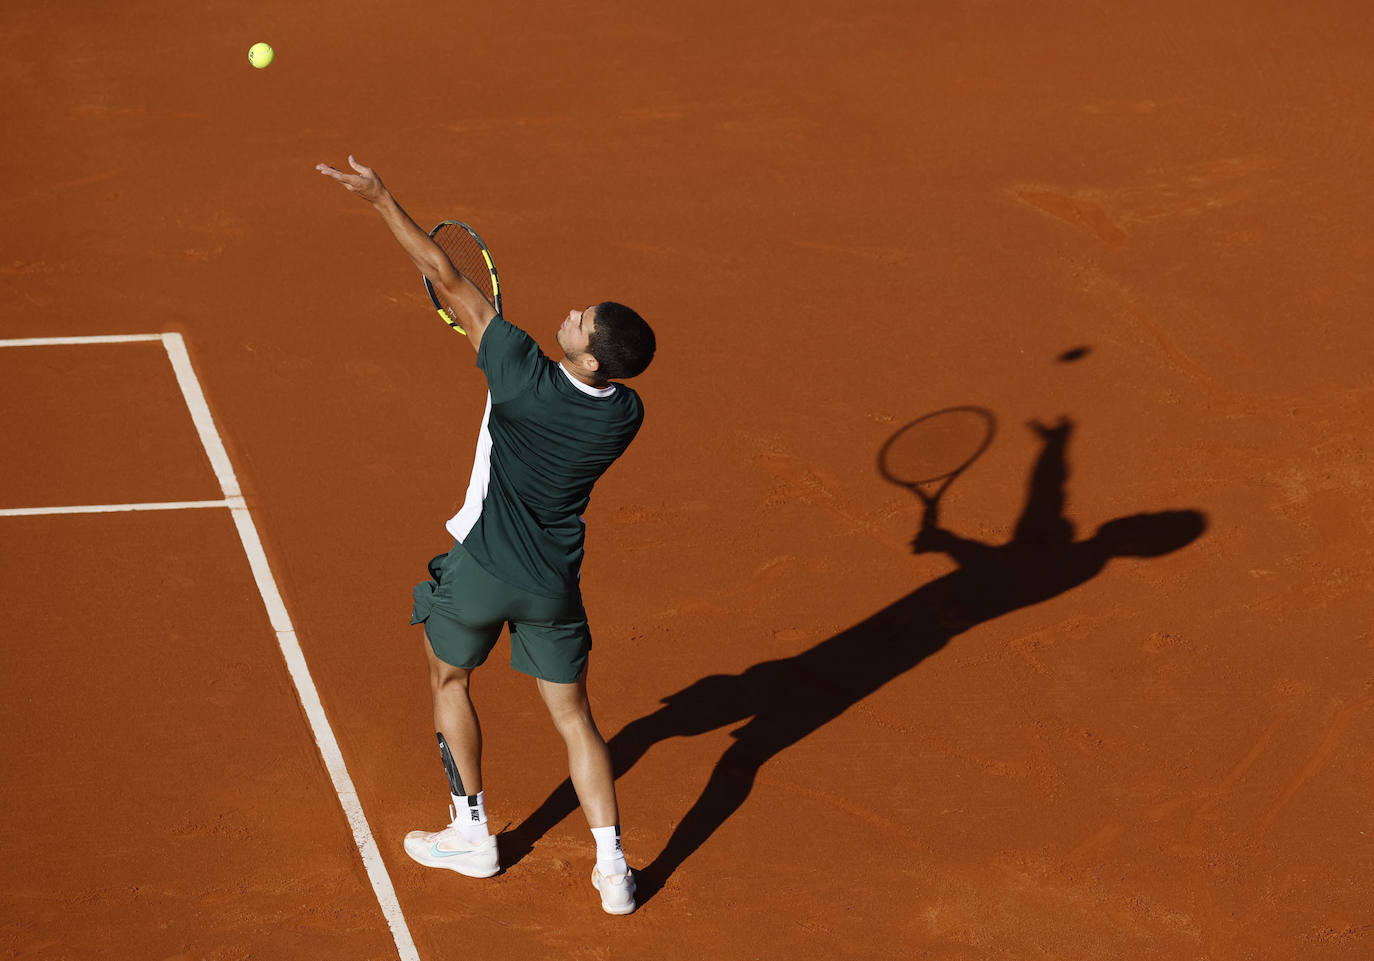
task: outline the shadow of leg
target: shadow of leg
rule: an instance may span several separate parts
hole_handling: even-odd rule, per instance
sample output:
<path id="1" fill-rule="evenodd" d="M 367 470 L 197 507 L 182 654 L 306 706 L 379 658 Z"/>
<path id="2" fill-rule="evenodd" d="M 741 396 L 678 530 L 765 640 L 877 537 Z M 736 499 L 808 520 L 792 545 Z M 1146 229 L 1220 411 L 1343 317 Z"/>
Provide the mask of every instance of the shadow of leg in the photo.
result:
<path id="1" fill-rule="evenodd" d="M 538 807 L 516 827 L 500 836 L 502 865 L 507 868 L 513 867 L 531 852 L 535 843 L 580 807 L 570 778 L 565 778 Z M 662 719 L 667 710 L 661 710 L 655 714 L 633 721 L 608 742 L 614 775 L 617 779 L 631 768 L 653 745 L 676 733 L 665 729 Z"/>
<path id="2" fill-rule="evenodd" d="M 637 899 L 641 905 L 651 899 L 663 886 L 678 867 L 710 838 L 713 833 L 740 808 L 750 793 L 760 766 L 772 754 L 759 752 L 756 745 L 739 740 L 723 754 L 702 793 L 674 830 L 663 850 L 654 861 L 635 872 L 638 884 Z"/>

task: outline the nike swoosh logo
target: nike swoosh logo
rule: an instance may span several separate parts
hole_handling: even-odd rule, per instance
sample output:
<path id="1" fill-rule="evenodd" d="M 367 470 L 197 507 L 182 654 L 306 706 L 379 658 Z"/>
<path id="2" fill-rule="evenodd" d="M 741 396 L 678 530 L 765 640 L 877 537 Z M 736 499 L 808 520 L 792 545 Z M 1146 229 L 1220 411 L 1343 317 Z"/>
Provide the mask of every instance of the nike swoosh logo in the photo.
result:
<path id="1" fill-rule="evenodd" d="M 443 858 L 475 853 L 473 851 L 467 850 L 445 851 L 440 849 L 436 841 L 432 846 L 429 853 L 434 857 Z"/>

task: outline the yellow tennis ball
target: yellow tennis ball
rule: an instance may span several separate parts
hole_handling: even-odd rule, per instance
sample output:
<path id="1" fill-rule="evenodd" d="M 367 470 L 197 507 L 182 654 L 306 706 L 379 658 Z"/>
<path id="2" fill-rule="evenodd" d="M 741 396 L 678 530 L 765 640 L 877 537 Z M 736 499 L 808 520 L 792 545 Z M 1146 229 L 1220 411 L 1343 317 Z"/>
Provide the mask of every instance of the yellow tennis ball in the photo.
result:
<path id="1" fill-rule="evenodd" d="M 273 62 L 275 54 L 273 49 L 268 43 L 260 42 L 251 45 L 248 55 L 249 61 L 255 68 L 262 69 L 267 67 Z"/>

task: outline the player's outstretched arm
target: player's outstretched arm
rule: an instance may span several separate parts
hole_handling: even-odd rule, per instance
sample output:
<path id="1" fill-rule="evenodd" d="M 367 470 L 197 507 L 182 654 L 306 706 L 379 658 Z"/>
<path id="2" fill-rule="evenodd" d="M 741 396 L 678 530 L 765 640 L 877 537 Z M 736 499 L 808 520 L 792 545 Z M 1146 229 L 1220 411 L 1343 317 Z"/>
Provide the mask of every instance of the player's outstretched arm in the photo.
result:
<path id="1" fill-rule="evenodd" d="M 346 189 L 372 204 L 405 252 L 439 292 L 446 303 L 453 305 L 463 316 L 457 318 L 475 349 L 479 348 L 482 335 L 496 312 L 478 290 L 457 271 L 445 253 L 409 216 L 390 193 L 374 170 L 359 163 L 350 155 L 347 161 L 356 173 L 350 174 L 323 163 L 316 165 L 317 171 L 337 181 Z"/>

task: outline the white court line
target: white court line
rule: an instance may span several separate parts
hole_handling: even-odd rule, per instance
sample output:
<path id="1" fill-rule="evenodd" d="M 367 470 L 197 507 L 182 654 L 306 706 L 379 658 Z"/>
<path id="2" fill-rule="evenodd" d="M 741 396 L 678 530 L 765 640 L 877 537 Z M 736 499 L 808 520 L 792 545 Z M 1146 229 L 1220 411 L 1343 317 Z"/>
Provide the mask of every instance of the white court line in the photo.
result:
<path id="1" fill-rule="evenodd" d="M 239 486 L 221 438 L 215 426 L 180 333 L 38 338 L 0 340 L 0 347 L 162 341 L 203 446 L 222 489 L 225 500 L 147 504 L 101 505 L 49 508 L 27 508 L 0 510 L 0 516 L 19 516 L 28 514 L 91 513 L 120 510 L 164 510 L 210 507 L 229 507 L 284 659 L 353 836 L 376 897 L 393 936 L 401 961 L 419 961 L 419 956 L 376 843 L 315 686 L 250 513 L 240 494 Z"/>
<path id="2" fill-rule="evenodd" d="M 163 339 L 163 334 L 137 334 L 133 335 L 107 335 L 10 339 L 0 340 L 0 347 L 36 346 L 77 345 L 103 343 L 120 343 L 158 341 Z"/>
<path id="3" fill-rule="evenodd" d="M 164 333 L 161 338 L 169 357 L 185 400 L 206 453 L 226 498 L 238 497 L 241 492 L 226 451 L 214 423 L 188 355 L 182 336 L 177 333 Z"/>
<path id="4" fill-rule="evenodd" d="M 190 509 L 243 507 L 244 503 L 241 497 L 222 500 L 169 502 L 126 503 L 122 504 L 58 506 L 0 509 L 0 516 L 32 516 L 62 514 L 81 514 L 138 511 L 156 511 Z"/>
<path id="5" fill-rule="evenodd" d="M 310 724 L 319 749 L 353 833 L 356 846 L 403 961 L 418 961 L 418 954 L 378 848 L 313 681 L 247 506 L 230 509 L 270 620 L 278 638 L 279 646 Z M 180 334 L 167 332 L 161 338 L 202 442 L 227 499 L 239 496 L 238 484 Z"/>

